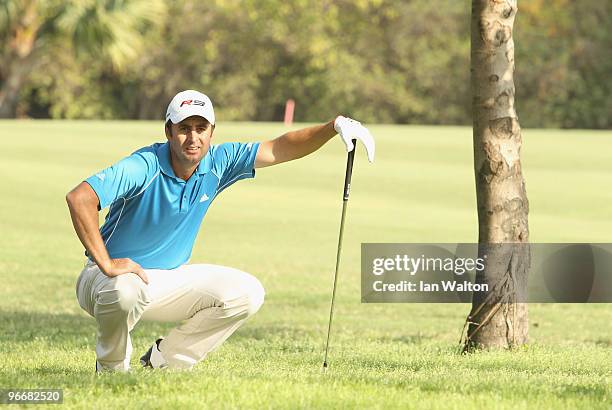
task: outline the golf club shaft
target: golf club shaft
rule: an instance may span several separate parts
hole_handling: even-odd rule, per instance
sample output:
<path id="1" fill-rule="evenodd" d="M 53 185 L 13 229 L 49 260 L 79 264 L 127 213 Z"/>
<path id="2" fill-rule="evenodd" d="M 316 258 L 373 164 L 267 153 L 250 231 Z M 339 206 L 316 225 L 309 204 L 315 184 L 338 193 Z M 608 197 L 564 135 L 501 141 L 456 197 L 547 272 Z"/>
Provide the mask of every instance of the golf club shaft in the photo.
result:
<path id="1" fill-rule="evenodd" d="M 345 177 L 343 196 L 343 203 L 340 227 L 337 250 L 333 287 L 330 309 L 330 313 L 328 325 L 325 354 L 323 366 L 324 370 L 327 369 L 328 364 L 327 363 L 329 344 L 333 317 L 335 297 L 336 293 L 338 273 L 340 262 L 341 251 L 343 235 L 346 210 L 350 192 L 350 188 L 353 164 L 356 147 L 356 141 L 354 138 L 353 141 L 354 148 L 348 154 Z"/>

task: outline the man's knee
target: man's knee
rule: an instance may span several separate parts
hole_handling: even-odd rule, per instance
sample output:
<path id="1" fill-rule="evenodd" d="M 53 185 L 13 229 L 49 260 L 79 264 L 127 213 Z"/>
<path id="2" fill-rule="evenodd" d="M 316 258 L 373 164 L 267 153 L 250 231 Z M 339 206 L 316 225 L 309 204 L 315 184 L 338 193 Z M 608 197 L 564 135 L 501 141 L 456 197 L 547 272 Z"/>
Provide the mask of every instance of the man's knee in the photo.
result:
<path id="1" fill-rule="evenodd" d="M 259 280 L 253 276 L 249 275 L 253 279 L 249 281 L 246 293 L 247 293 L 248 303 L 247 314 L 250 316 L 256 313 L 264 303 L 265 293 L 263 286 Z"/>
<path id="2" fill-rule="evenodd" d="M 129 313 L 135 309 L 144 309 L 145 306 L 150 303 L 150 300 L 146 286 L 142 280 L 136 274 L 128 273 L 111 278 L 106 286 L 103 287 L 98 293 L 96 301 L 96 306 L 98 311 L 103 310 L 111 310 L 117 312 Z"/>
<path id="3" fill-rule="evenodd" d="M 241 278 L 238 285 L 229 289 L 218 296 L 222 307 L 232 316 L 250 316 L 256 313 L 263 304 L 265 296 L 265 291 L 260 281 L 252 275 L 245 272 L 240 272 Z"/>

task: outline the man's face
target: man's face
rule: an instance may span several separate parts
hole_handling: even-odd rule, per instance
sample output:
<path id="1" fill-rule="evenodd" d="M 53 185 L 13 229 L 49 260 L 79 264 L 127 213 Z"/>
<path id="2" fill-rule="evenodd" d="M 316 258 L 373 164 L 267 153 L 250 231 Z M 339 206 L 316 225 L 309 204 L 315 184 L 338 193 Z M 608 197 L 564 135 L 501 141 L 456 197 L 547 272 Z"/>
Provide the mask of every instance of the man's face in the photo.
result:
<path id="1" fill-rule="evenodd" d="M 170 123 L 170 127 L 166 127 L 166 134 L 171 150 L 173 159 L 178 161 L 182 166 L 191 167 L 198 164 L 208 151 L 212 137 L 214 127 L 204 118 L 197 116 L 191 116 L 176 124 Z"/>

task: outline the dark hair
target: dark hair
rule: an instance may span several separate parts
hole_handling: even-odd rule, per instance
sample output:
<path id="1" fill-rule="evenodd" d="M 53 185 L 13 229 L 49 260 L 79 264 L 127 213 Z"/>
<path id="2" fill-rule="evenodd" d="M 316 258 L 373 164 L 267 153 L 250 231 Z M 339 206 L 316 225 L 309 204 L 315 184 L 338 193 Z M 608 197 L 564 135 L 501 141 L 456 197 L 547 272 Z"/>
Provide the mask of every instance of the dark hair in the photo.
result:
<path id="1" fill-rule="evenodd" d="M 171 125 L 173 124 L 171 120 L 170 119 L 165 122 L 165 127 L 170 133 L 171 135 Z M 214 131 L 215 125 L 216 124 L 212 124 L 207 120 L 209 119 L 204 118 L 211 126 Z"/>

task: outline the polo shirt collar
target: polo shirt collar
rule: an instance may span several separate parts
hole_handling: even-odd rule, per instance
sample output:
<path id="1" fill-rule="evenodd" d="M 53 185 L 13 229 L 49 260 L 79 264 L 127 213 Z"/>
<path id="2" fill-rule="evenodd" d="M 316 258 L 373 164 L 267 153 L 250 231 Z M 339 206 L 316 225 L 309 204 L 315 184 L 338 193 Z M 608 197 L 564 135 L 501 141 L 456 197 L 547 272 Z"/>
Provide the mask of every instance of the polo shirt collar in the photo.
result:
<path id="1" fill-rule="evenodd" d="M 178 178 L 175 174 L 171 165 L 169 144 L 170 143 L 166 142 L 159 147 L 157 153 L 158 158 L 161 169 L 162 172 L 168 176 L 178 179 Z M 212 165 L 212 158 L 210 146 L 207 153 L 205 156 L 200 162 L 196 170 L 199 175 L 202 175 L 210 172 Z"/>

